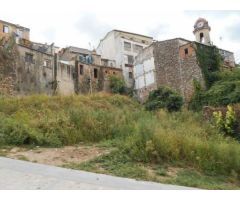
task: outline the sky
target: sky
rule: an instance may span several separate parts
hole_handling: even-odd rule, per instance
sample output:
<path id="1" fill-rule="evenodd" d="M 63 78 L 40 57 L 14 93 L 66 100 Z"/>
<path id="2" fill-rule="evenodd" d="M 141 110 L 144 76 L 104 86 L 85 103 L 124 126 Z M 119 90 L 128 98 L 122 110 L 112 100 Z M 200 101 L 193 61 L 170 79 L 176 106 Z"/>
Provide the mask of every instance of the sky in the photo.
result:
<path id="1" fill-rule="evenodd" d="M 210 36 L 213 43 L 219 47 L 234 52 L 236 61 L 240 63 L 240 7 L 236 7 L 232 2 L 237 2 L 234 0 L 227 0 L 228 4 L 221 4 L 221 0 L 216 1 L 214 0 L 210 1 L 204 0 L 199 1 L 195 0 L 183 0 L 179 1 L 167 0 L 163 1 L 155 0 L 137 0 L 122 0 L 118 1 L 114 0 L 52 0 L 8 0 L 1 2 L 0 10 L 0 19 L 25 26 L 31 29 L 30 36 L 32 41 L 44 43 L 54 43 L 58 47 L 74 46 L 91 49 L 96 48 L 99 42 L 107 33 L 113 29 L 118 29 L 150 36 L 154 37 L 155 40 L 162 40 L 180 37 L 191 40 L 195 40 L 193 33 L 193 26 L 196 20 L 200 17 L 207 19 L 211 28 Z M 208 10 L 205 10 L 207 5 Z M 185 6 L 183 2 L 186 2 Z"/>

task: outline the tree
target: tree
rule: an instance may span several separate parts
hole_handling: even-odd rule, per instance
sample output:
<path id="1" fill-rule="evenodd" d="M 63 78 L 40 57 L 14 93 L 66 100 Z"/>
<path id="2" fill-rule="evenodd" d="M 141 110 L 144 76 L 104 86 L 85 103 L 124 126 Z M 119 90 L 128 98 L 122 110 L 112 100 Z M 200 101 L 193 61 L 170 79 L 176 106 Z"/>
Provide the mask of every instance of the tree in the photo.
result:
<path id="1" fill-rule="evenodd" d="M 161 86 L 163 87 L 160 87 L 156 90 L 152 91 L 149 95 L 149 97 L 146 103 L 145 102 L 145 107 L 146 109 L 151 111 L 156 110 L 161 108 L 165 108 L 170 112 L 179 111 L 181 108 L 183 104 L 183 99 L 179 94 L 167 87 Z"/>
<path id="2" fill-rule="evenodd" d="M 125 82 L 123 79 L 116 76 L 113 76 L 113 75 L 109 77 L 110 83 L 110 88 L 113 93 L 124 94 L 125 92 L 125 87 L 126 89 Z"/>

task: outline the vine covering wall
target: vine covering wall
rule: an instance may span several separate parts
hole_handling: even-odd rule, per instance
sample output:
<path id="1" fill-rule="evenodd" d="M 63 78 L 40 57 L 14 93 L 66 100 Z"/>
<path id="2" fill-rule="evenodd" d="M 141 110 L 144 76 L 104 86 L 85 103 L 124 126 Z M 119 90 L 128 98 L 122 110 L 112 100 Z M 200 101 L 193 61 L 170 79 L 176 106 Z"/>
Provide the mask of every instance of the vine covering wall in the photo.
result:
<path id="1" fill-rule="evenodd" d="M 212 86 L 214 82 L 218 80 L 217 72 L 219 72 L 220 71 L 223 60 L 221 56 L 217 47 L 215 46 L 208 46 L 196 43 L 196 53 L 198 65 L 199 65 L 202 71 L 203 76 L 205 81 L 206 87 L 208 89 Z"/>

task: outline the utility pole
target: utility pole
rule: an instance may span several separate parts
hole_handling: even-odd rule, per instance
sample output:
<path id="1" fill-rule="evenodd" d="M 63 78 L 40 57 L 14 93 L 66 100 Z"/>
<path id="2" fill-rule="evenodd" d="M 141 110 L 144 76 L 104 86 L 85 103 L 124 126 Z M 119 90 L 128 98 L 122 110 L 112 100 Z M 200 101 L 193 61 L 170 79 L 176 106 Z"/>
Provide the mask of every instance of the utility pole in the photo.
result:
<path id="1" fill-rule="evenodd" d="M 92 72 L 91 68 L 92 66 L 90 62 L 89 65 L 89 73 L 90 81 L 89 79 L 90 89 L 90 93 L 91 95 L 93 91 L 92 90 L 92 75 L 91 70 Z M 91 58 L 92 57 L 91 44 L 89 41 L 90 53 Z"/>

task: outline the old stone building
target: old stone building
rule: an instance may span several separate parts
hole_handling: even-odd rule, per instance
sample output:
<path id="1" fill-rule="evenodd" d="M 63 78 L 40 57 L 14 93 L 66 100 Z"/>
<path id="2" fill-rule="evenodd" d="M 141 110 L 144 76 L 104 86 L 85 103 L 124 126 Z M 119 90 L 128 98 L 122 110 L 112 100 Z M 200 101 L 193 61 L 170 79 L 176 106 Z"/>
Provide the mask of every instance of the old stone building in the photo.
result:
<path id="1" fill-rule="evenodd" d="M 57 81 L 59 85 L 58 93 L 63 94 L 70 94 L 74 93 L 81 94 L 91 93 L 101 91 L 105 91 L 110 92 L 109 81 L 109 76 L 112 75 L 122 77 L 122 70 L 116 67 L 115 61 L 106 59 L 102 59 L 100 55 L 97 54 L 95 50 L 91 51 L 90 50 L 76 47 L 68 47 L 63 49 L 59 53 L 58 63 L 57 70 Z M 61 76 L 59 75 L 61 72 Z"/>
<path id="2" fill-rule="evenodd" d="M 149 94 L 149 92 L 160 86 L 167 86 L 179 92 L 184 98 L 187 103 L 190 100 L 194 92 L 194 88 L 193 81 L 195 80 L 199 82 L 204 86 L 204 81 L 201 69 L 198 63 L 196 55 L 196 44 L 211 46 L 212 44 L 210 40 L 210 28 L 207 21 L 201 17 L 194 25 L 194 33 L 196 37 L 196 41 L 191 41 L 181 38 L 177 38 L 169 40 L 155 42 L 151 45 L 143 50 L 136 58 L 134 69 L 135 83 L 135 90 L 140 101 L 145 101 Z M 230 68 L 235 66 L 234 54 L 230 52 L 219 48 L 219 52 L 223 58 L 225 67 Z"/>
<path id="3" fill-rule="evenodd" d="M 45 94 L 49 95 L 56 94 L 66 95 L 84 93 L 90 93 L 100 91 L 109 91 L 109 75 L 123 76 L 120 68 L 116 68 L 116 62 L 108 59 L 103 59 L 95 51 L 74 47 L 70 47 L 62 49 L 61 50 L 53 44 L 50 45 L 29 41 L 30 30 L 21 26 L 1 21 L 3 29 L 0 39 L 0 82 L 6 83 L 6 80 L 11 80 L 11 84 L 16 94 L 20 95 L 39 94 Z"/>
<path id="4" fill-rule="evenodd" d="M 142 49 L 148 46 L 153 42 L 153 38 L 151 37 L 129 32 L 118 30 L 114 30 L 107 33 L 107 35 L 100 42 L 97 49 L 97 53 L 101 55 L 103 59 L 104 58 L 107 58 L 111 60 L 115 60 L 116 62 L 116 66 L 122 69 L 124 79 L 128 87 L 133 87 L 134 85 L 133 67 L 135 58 Z"/>
<path id="5" fill-rule="evenodd" d="M 24 39 L 29 40 L 30 38 L 30 29 L 19 25 L 15 24 L 0 20 L 0 38 L 4 38 L 3 37 L 7 38 L 14 34 L 16 37 L 16 39 Z"/>
<path id="6" fill-rule="evenodd" d="M 91 61 L 83 60 L 82 57 L 77 57 L 76 60 L 76 82 L 77 80 L 76 87 L 76 91 L 79 93 L 86 93 L 100 91 L 110 91 L 109 84 L 109 76 L 113 75 L 115 76 L 122 77 L 122 70 L 113 66 L 103 65 L 102 64 L 101 58 L 94 51 L 92 55 L 92 63 Z M 106 64 L 110 62 L 106 62 L 105 64 Z M 100 58 L 101 59 L 96 59 L 96 58 Z"/>
<path id="7" fill-rule="evenodd" d="M 153 41 L 152 37 L 142 35 L 118 30 L 114 30 L 108 33 L 100 43 L 96 51 L 71 46 L 66 48 L 61 49 L 52 44 L 51 45 L 38 43 L 30 41 L 30 29 L 11 23 L 0 21 L 0 81 L 11 80 L 14 82 L 14 90 L 20 94 L 27 94 L 42 93 L 51 95 L 56 93 L 64 95 L 74 94 L 89 93 L 100 91 L 109 91 L 109 77 L 113 75 L 123 77 L 128 87 L 134 87 L 138 97 L 143 102 L 148 96 L 149 92 L 162 85 L 170 87 L 177 91 L 188 101 L 191 97 L 194 91 L 193 80 L 196 80 L 204 86 L 203 76 L 196 57 L 196 45 L 211 46 L 212 44 L 210 37 L 211 29 L 206 19 L 199 18 L 194 25 L 194 34 L 197 41 L 190 41 L 182 38 L 178 38 L 162 41 Z M 234 53 L 219 48 L 226 69 L 235 67 Z"/>
<path id="8" fill-rule="evenodd" d="M 54 54 L 52 49 L 49 45 L 50 50 L 46 49 L 42 49 L 35 46 L 29 40 L 27 45 L 25 40 L 23 43 L 21 39 L 17 45 L 19 56 L 16 63 L 17 87 L 17 91 L 21 94 L 31 94 L 42 93 L 50 95 L 53 93 L 54 68 Z"/>

